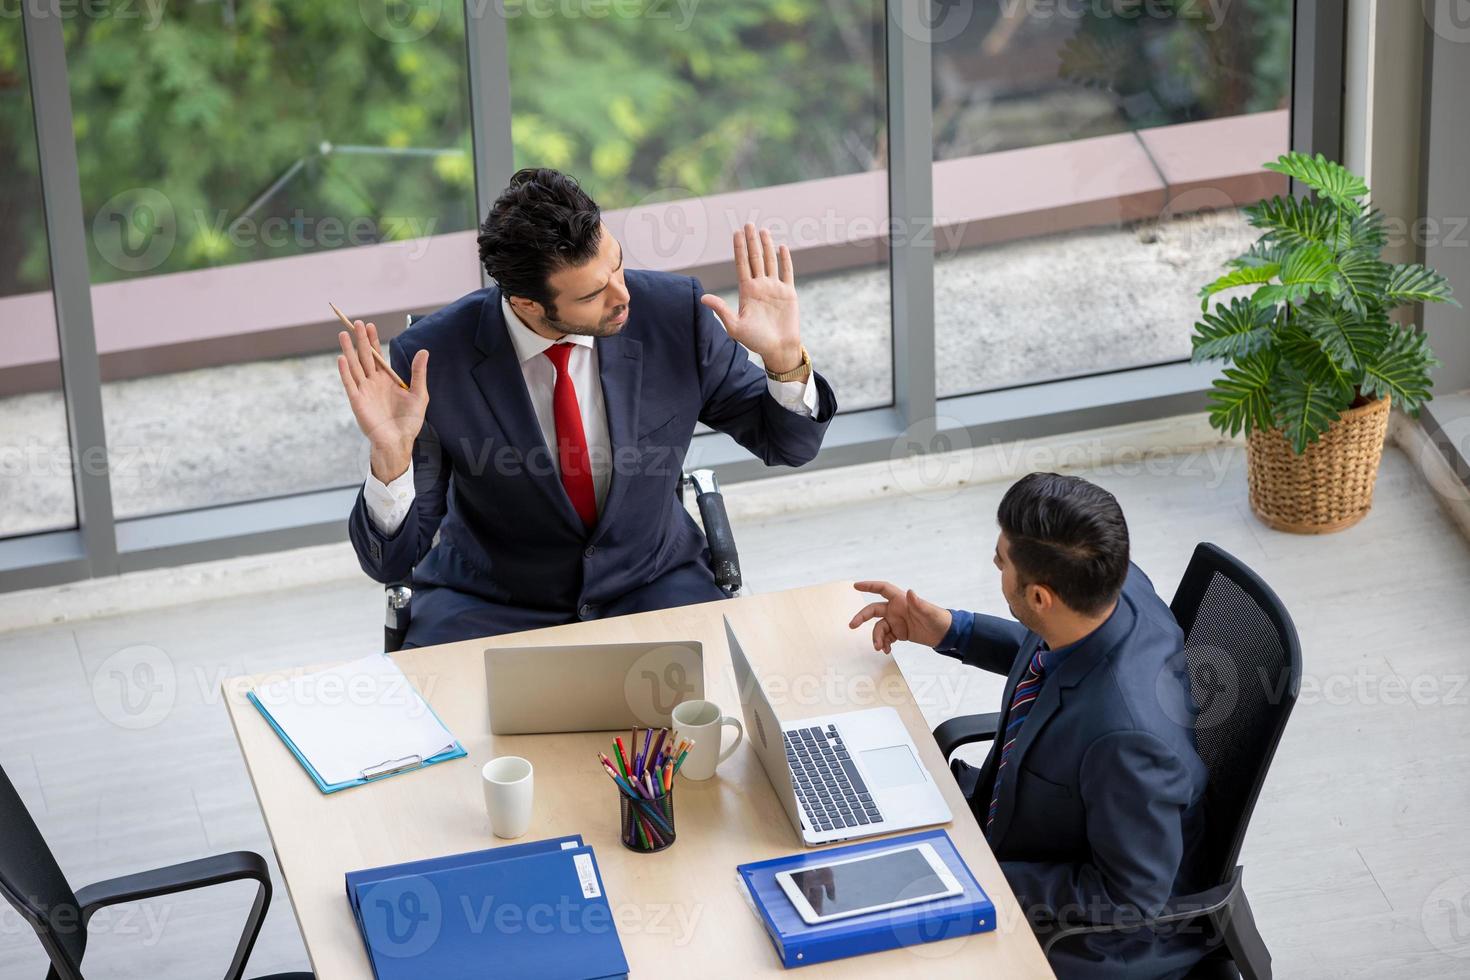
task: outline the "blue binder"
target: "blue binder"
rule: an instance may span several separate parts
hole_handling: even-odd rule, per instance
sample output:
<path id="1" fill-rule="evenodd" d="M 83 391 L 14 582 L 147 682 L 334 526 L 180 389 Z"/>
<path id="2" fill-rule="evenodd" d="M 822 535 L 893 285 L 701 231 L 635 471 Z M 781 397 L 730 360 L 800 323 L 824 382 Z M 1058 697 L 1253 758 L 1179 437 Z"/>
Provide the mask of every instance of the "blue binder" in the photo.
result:
<path id="1" fill-rule="evenodd" d="M 322 793 L 328 794 L 408 771 L 413 771 L 437 763 L 467 756 L 467 752 L 457 740 L 449 749 L 427 759 L 379 773 L 329 785 L 306 758 L 264 705 L 259 700 L 254 692 L 249 691 L 246 698 L 254 705 L 315 783 Z"/>
<path id="2" fill-rule="evenodd" d="M 444 856 L 346 873 L 345 879 L 347 896 L 360 930 L 362 925 L 360 910 L 360 894 L 365 887 L 387 879 L 411 875 L 427 875 L 443 869 L 476 865 L 544 851 L 570 849 L 583 846 L 581 834 L 563 837 L 504 845 L 479 851 Z"/>
<path id="3" fill-rule="evenodd" d="M 562 847 L 563 840 L 495 848 L 506 855 L 494 861 L 486 851 L 420 863 L 419 872 L 384 878 L 360 878 L 355 888 L 360 926 L 375 975 L 380 980 L 480 980 L 490 976 L 534 977 L 538 980 L 603 980 L 626 977 L 629 969 L 591 847 Z"/>
<path id="4" fill-rule="evenodd" d="M 753 905 L 785 967 L 790 968 L 896 948 L 955 938 L 996 929 L 995 909 L 944 830 L 940 829 L 817 851 L 737 866 Z M 847 857 L 917 843 L 928 843 L 956 876 L 963 890 L 959 895 L 917 905 L 876 912 L 817 925 L 807 925 L 775 879 L 776 874 Z"/>

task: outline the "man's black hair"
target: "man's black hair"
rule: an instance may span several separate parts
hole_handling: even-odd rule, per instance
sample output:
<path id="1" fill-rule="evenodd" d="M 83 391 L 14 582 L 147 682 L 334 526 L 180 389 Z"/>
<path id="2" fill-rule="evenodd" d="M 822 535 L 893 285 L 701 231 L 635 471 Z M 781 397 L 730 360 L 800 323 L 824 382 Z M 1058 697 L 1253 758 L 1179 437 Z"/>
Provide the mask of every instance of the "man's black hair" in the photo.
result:
<path id="1" fill-rule="evenodd" d="M 515 173 L 481 225 L 477 239 L 481 264 L 507 296 L 520 296 L 542 304 L 550 318 L 555 319 L 555 304 L 548 276 L 564 267 L 580 265 L 595 257 L 601 241 L 600 208 L 571 176 L 549 168 L 524 168 Z"/>
<path id="2" fill-rule="evenodd" d="M 1087 616 L 1103 612 L 1119 595 L 1129 567 L 1129 534 L 1122 510 L 1113 494 L 1079 477 L 1040 472 L 1026 476 L 1009 488 L 998 508 L 997 520 L 1009 543 L 1009 557 L 1024 584 L 1043 584 L 1051 588 L 1070 609 Z"/>

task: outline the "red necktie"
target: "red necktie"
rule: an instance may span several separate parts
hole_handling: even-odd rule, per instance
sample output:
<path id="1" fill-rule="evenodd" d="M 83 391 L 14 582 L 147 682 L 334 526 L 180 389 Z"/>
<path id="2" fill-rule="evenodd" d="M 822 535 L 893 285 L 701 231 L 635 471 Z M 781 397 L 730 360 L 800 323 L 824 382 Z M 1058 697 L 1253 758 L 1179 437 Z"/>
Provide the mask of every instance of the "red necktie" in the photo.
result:
<path id="1" fill-rule="evenodd" d="M 566 367 L 574 345 L 565 342 L 555 344 L 544 352 L 556 369 L 553 403 L 557 448 L 562 484 L 575 510 L 589 530 L 597 524 L 597 507 L 589 454 L 575 388 Z"/>

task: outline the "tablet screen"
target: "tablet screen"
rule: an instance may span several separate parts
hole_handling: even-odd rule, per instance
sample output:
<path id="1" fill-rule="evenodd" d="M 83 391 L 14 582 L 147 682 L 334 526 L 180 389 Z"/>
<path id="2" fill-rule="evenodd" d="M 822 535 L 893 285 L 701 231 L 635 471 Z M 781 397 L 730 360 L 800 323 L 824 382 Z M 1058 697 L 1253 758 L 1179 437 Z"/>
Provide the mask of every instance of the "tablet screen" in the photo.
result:
<path id="1" fill-rule="evenodd" d="M 949 889 L 917 849 L 911 848 L 881 853 L 870 858 L 830 865 L 810 867 L 791 873 L 791 879 L 819 915 L 830 916 L 900 902 L 907 904 L 945 895 Z"/>

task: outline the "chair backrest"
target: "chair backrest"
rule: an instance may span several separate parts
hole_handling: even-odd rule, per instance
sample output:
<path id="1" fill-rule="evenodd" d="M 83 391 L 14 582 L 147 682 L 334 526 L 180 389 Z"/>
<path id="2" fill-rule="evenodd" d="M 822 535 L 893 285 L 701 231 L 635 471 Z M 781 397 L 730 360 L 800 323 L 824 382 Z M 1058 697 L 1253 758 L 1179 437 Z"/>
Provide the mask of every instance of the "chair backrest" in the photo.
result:
<path id="1" fill-rule="evenodd" d="M 54 966 L 51 977 L 80 977 L 80 966 L 86 944 L 86 934 L 76 897 L 34 821 L 6 773 L 0 768 L 0 892 L 35 930 Z"/>
<path id="2" fill-rule="evenodd" d="M 1235 867 L 1254 806 L 1299 691 L 1302 668 L 1300 646 L 1295 626 L 1278 597 L 1254 572 L 1220 548 L 1205 542 L 1196 548 L 1170 607 L 1185 636 L 1185 660 L 1197 713 L 1194 726 L 1197 749 L 1208 770 L 1204 867 L 1209 886 L 1224 880 Z"/>

